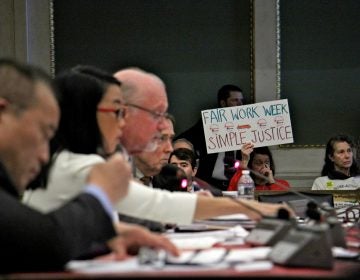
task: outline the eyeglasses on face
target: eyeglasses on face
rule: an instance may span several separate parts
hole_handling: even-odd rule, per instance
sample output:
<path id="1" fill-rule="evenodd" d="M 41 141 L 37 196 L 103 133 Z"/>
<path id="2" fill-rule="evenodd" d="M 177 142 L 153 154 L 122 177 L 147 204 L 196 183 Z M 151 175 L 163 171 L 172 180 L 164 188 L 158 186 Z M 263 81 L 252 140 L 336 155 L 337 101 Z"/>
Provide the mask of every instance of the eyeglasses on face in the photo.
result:
<path id="1" fill-rule="evenodd" d="M 174 136 L 170 135 L 167 135 L 163 134 L 157 137 L 156 138 L 157 142 L 160 143 L 168 143 L 172 144 L 172 143 Z"/>
<path id="2" fill-rule="evenodd" d="M 119 120 L 125 118 L 127 114 L 127 110 L 126 106 L 121 106 L 121 107 L 117 109 L 111 108 L 107 108 L 101 107 L 97 108 L 98 113 L 99 112 L 108 113 L 115 113 L 117 119 Z"/>
<path id="3" fill-rule="evenodd" d="M 152 115 L 153 118 L 158 121 L 168 117 L 168 113 L 167 112 L 163 113 L 157 112 L 141 106 L 135 104 L 129 103 L 127 103 L 127 106 L 133 107 L 146 112 Z"/>

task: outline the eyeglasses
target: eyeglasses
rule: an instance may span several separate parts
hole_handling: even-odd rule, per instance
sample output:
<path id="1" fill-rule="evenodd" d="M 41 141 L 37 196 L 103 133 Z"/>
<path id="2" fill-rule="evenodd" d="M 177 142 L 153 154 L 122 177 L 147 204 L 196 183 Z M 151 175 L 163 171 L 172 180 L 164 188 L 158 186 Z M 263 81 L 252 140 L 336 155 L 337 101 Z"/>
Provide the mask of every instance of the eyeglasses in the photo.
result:
<path id="1" fill-rule="evenodd" d="M 127 103 L 127 106 L 133 107 L 144 111 L 150 114 L 151 114 L 154 119 L 159 121 L 160 120 L 168 117 L 168 113 L 167 112 L 163 113 L 157 112 L 154 111 L 141 106 L 135 104 Z"/>
<path id="2" fill-rule="evenodd" d="M 167 135 L 163 134 L 164 135 L 161 135 L 157 137 L 156 136 L 156 141 L 160 144 L 166 143 L 166 142 L 171 144 L 174 137 L 174 136 Z"/>
<path id="3" fill-rule="evenodd" d="M 125 118 L 127 114 L 127 110 L 126 106 L 122 106 L 121 108 L 117 109 L 109 108 L 105 108 L 101 107 L 97 108 L 97 111 L 100 112 L 109 113 L 107 112 L 115 113 L 117 119 L 119 120 Z"/>

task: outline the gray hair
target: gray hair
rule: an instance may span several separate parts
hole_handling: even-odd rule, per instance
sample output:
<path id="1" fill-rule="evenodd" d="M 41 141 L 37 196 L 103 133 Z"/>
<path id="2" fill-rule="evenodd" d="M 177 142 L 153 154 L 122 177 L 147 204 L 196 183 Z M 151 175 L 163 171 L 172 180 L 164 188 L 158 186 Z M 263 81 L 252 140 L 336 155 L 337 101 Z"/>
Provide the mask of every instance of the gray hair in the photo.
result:
<path id="1" fill-rule="evenodd" d="M 165 88 L 164 82 L 156 75 L 139 68 L 135 67 L 131 67 L 120 70 L 113 75 L 122 83 L 121 88 L 124 98 L 127 103 L 134 103 L 142 101 L 149 96 L 142 94 L 137 94 L 140 86 L 146 88 L 146 83 L 148 82 L 157 83 L 161 85 L 161 86 Z"/>

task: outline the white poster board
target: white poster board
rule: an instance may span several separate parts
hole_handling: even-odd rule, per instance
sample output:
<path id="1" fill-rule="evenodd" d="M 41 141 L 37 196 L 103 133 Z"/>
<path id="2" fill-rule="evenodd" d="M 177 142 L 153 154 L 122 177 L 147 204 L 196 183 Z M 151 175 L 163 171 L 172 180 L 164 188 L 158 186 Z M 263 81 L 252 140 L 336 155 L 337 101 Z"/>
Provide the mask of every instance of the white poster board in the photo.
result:
<path id="1" fill-rule="evenodd" d="M 289 143 L 293 143 L 293 135 L 290 118 L 290 113 L 287 99 L 257 103 L 249 105 L 211 109 L 201 111 L 204 130 L 208 154 L 241 149 L 242 145 L 248 142 L 252 142 L 256 147 L 276 145 Z"/>

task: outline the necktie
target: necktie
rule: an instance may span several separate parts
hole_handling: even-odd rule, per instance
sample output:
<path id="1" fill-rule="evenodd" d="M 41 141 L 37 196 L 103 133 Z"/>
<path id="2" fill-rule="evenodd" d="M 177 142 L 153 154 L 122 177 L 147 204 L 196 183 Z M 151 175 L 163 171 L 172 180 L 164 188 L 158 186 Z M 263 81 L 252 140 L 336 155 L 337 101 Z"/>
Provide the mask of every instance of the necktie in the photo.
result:
<path id="1" fill-rule="evenodd" d="M 225 151 L 224 164 L 224 175 L 229 179 L 231 179 L 235 172 L 236 172 L 236 168 L 234 167 L 235 161 L 235 152 L 233 151 L 227 151 L 226 153 Z"/>
<path id="2" fill-rule="evenodd" d="M 151 180 L 152 182 L 152 177 L 148 176 L 145 176 L 139 179 L 143 182 L 144 185 L 149 186 L 150 186 Z"/>

